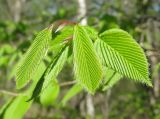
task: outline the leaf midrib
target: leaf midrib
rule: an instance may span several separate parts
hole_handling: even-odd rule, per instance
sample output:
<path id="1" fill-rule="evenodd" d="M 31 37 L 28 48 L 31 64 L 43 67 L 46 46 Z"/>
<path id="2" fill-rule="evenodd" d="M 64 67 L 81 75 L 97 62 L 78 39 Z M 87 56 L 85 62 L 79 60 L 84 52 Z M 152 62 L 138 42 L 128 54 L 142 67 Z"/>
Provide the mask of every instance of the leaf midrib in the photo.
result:
<path id="1" fill-rule="evenodd" d="M 90 71 L 88 67 L 89 67 L 88 64 L 89 63 L 88 60 L 85 59 L 87 59 L 86 56 L 87 55 L 85 50 L 83 49 L 87 49 L 83 47 L 85 47 L 85 45 L 82 40 L 81 43 L 82 49 L 85 55 L 84 54 L 85 60 L 87 63 L 85 63 L 87 66 L 87 71 L 89 75 L 89 78 L 91 79 L 92 76 L 91 75 Z M 88 80 L 89 81 L 90 81 L 92 89 L 94 89 L 93 84 L 94 83 L 90 80 Z M 84 31 L 83 29 L 84 33 L 87 33 Z M 78 40 L 80 40 L 79 37 Z M 79 35 L 81 35 L 80 33 Z M 83 37 L 82 35 L 81 37 Z M 84 59 L 83 58 L 83 60 L 84 60 Z"/>

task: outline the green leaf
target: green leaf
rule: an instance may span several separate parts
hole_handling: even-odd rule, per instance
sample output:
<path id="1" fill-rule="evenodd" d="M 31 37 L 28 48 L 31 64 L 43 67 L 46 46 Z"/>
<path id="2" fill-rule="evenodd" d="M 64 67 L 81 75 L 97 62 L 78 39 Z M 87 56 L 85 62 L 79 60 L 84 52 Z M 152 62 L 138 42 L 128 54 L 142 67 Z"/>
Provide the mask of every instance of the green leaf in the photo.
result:
<path id="1" fill-rule="evenodd" d="M 123 75 L 131 79 L 145 83 L 150 86 L 152 86 L 151 82 L 149 78 L 148 69 L 148 65 L 147 60 L 143 51 L 141 48 L 131 36 L 126 32 L 122 30 L 118 29 L 112 29 L 107 31 L 106 31 L 100 35 L 101 41 L 99 38 L 95 43 L 97 48 L 96 49 L 101 51 L 99 51 L 98 51 L 100 58 L 101 56 L 102 61 L 106 66 Z"/>
<path id="2" fill-rule="evenodd" d="M 4 116 L 4 118 L 2 119 L 22 119 L 22 118 L 26 112 L 30 107 L 32 103 L 33 102 L 26 102 L 26 101 L 28 97 L 28 96 L 21 95 L 17 97 L 16 97 L 10 105 L 6 110 Z"/>
<path id="3" fill-rule="evenodd" d="M 8 75 L 7 76 L 7 80 L 8 80 L 12 79 L 15 75 L 17 70 L 18 63 L 14 63 L 17 57 L 18 57 L 18 53 L 17 53 L 13 54 L 13 56 L 11 58 L 10 63 L 9 61 L 9 66 L 8 66 L 10 69 L 10 71 Z"/>
<path id="4" fill-rule="evenodd" d="M 66 93 L 61 102 L 63 106 L 73 97 L 82 91 L 82 87 L 78 84 L 75 84 L 75 85 L 71 87 L 67 93 Z"/>
<path id="5" fill-rule="evenodd" d="M 13 98 L 9 99 L 0 109 L 0 119 L 3 119 L 4 114 L 7 109 L 10 105 L 11 103 L 12 105 Z"/>
<path id="6" fill-rule="evenodd" d="M 27 82 L 31 79 L 43 58 L 46 54 L 48 49 L 49 43 L 50 39 L 51 41 L 52 35 L 52 30 L 50 29 L 45 29 L 43 30 L 37 34 L 37 35 L 34 41 L 27 52 L 24 57 L 20 63 L 20 65 L 18 67 L 16 78 L 17 88 L 21 88 L 24 87 Z"/>
<path id="7" fill-rule="evenodd" d="M 42 76 L 44 71 L 45 71 L 46 67 L 44 63 L 45 62 L 41 62 L 37 70 L 36 71 L 34 76 L 33 77 L 33 81 L 31 85 L 27 91 L 26 93 L 30 96 L 32 95 L 33 91 L 35 88 L 38 82 Z"/>
<path id="8" fill-rule="evenodd" d="M 43 90 L 40 96 L 40 100 L 41 104 L 45 105 L 43 106 L 48 106 L 56 102 L 54 101 L 57 99 L 59 92 L 60 88 L 58 83 L 56 79 L 54 79 L 48 86 L 47 88 Z"/>
<path id="9" fill-rule="evenodd" d="M 105 72 L 106 74 L 104 81 L 103 89 L 102 90 L 104 91 L 112 87 L 114 86 L 112 85 L 115 85 L 123 76 L 120 74 L 112 70 L 107 68 Z"/>
<path id="10" fill-rule="evenodd" d="M 66 47 L 62 53 L 58 55 L 60 56 L 59 57 L 55 63 L 56 63 L 53 68 L 52 68 L 48 74 L 48 75 L 45 76 L 45 80 L 43 84 L 42 90 L 46 88 L 50 82 L 52 82 L 57 76 L 62 69 L 66 61 L 67 60 L 69 47 Z"/>
<path id="11" fill-rule="evenodd" d="M 65 26 L 60 32 L 58 35 L 54 34 L 56 35 L 55 38 L 54 37 L 50 44 L 50 50 L 54 51 L 55 53 L 55 49 L 56 50 L 64 46 L 66 42 L 67 39 L 72 37 L 73 35 L 73 27 L 71 26 Z"/>
<path id="12" fill-rule="evenodd" d="M 90 93 L 94 93 L 95 91 L 99 86 L 100 82 L 102 78 L 102 70 L 101 65 L 98 58 L 96 54 L 96 52 L 93 45 L 91 40 L 87 34 L 84 28 L 80 26 L 76 25 L 74 28 L 73 45 L 74 64 L 75 72 L 75 76 L 76 78 L 82 86 L 83 85 Z"/>
<path id="13" fill-rule="evenodd" d="M 89 36 L 92 40 L 96 40 L 98 36 L 98 32 L 93 28 L 89 26 L 82 26 L 86 31 Z"/>
<path id="14" fill-rule="evenodd" d="M 31 99 L 38 97 L 41 92 L 42 91 L 47 88 L 50 83 L 55 79 L 56 79 L 56 78 L 58 74 L 62 69 L 64 65 L 66 60 L 67 60 L 68 53 L 68 49 L 70 49 L 66 46 L 67 47 L 64 47 L 58 55 L 59 56 L 54 57 L 50 64 L 47 68 L 42 75 L 40 79 L 36 85 L 34 89 L 31 97 L 28 101 L 33 100 Z"/>
<path id="15" fill-rule="evenodd" d="M 25 95 L 20 95 L 18 96 L 14 99 L 10 101 L 5 105 L 2 107 L 4 108 L 3 112 L 0 111 L 0 117 L 3 116 L 4 118 L 2 119 L 22 119 L 22 118 L 30 107 L 33 101 L 27 102 L 26 102 L 28 98 L 29 98 L 32 93 L 31 93 L 33 90 L 36 84 L 43 73 L 44 69 L 45 71 L 45 67 L 44 63 L 40 63 L 40 65 L 33 78 L 34 80 L 30 87 L 24 94 Z M 1 113 L 3 114 L 1 116 Z"/>

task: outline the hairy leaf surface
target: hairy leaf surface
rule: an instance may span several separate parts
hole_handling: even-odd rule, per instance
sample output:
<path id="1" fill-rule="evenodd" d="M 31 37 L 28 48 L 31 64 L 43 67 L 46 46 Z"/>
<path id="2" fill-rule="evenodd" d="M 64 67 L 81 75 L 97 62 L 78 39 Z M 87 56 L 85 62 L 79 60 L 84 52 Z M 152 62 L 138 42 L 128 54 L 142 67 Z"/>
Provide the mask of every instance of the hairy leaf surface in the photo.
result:
<path id="1" fill-rule="evenodd" d="M 38 69 L 33 77 L 34 81 L 33 82 L 27 91 L 23 94 L 19 95 L 12 100 L 8 105 L 6 109 L 5 108 L 5 104 L 4 107 L 4 111 L 2 112 L 2 116 L 0 111 L 0 117 L 3 116 L 3 119 L 11 119 L 9 118 L 13 119 L 11 118 L 16 119 L 20 119 L 24 117 L 24 115 L 30 107 L 33 101 L 27 102 L 26 102 L 32 93 L 33 90 L 35 86 L 42 74 L 45 69 L 45 67 L 44 63 L 40 63 L 40 65 Z"/>
<path id="2" fill-rule="evenodd" d="M 98 36 L 98 31 L 97 31 L 93 28 L 89 26 L 82 26 L 85 30 L 89 36 L 92 40 L 96 40 Z"/>
<path id="3" fill-rule="evenodd" d="M 112 29 L 107 31 L 106 31 L 100 35 L 101 41 L 99 38 L 96 42 L 96 49 L 101 51 L 99 51 L 97 52 L 101 55 L 99 55 L 103 61 L 102 62 L 108 67 L 129 78 L 140 82 L 145 83 L 150 86 L 152 86 L 151 82 L 149 78 L 148 69 L 148 65 L 147 60 L 143 51 L 133 38 L 126 32 L 122 30 L 118 29 Z"/>
<path id="4" fill-rule="evenodd" d="M 71 26 L 67 26 L 63 28 L 60 32 L 60 33 L 55 36 L 55 39 L 54 37 L 50 44 L 50 50 L 53 50 L 54 52 L 58 49 L 64 46 L 66 42 L 66 40 L 73 37 L 73 27 Z"/>
<path id="5" fill-rule="evenodd" d="M 50 64 L 43 73 L 40 79 L 37 83 L 33 91 L 32 95 L 28 101 L 32 100 L 32 99 L 37 97 L 37 95 L 38 97 L 40 93 L 45 90 L 52 81 L 55 80 L 58 74 L 62 69 L 64 65 L 66 60 L 67 60 L 68 52 L 68 47 L 66 47 L 68 46 L 64 47 L 58 55 L 53 58 Z"/>
<path id="6" fill-rule="evenodd" d="M 43 30 L 37 34 L 36 38 L 35 39 L 30 47 L 24 57 L 20 63 L 20 66 L 19 64 L 18 69 L 16 77 L 17 88 L 22 88 L 32 77 L 35 71 L 38 67 L 39 64 L 47 52 L 49 44 L 50 39 L 51 41 L 52 36 L 51 29 L 45 29 Z"/>
<path id="7" fill-rule="evenodd" d="M 101 65 L 98 58 L 95 50 L 91 40 L 87 34 L 84 28 L 80 26 L 76 25 L 74 28 L 73 45 L 74 64 L 75 72 L 76 79 L 78 80 L 80 84 L 84 86 L 90 93 L 94 93 L 96 89 L 97 89 L 102 78 L 102 70 Z"/>
<path id="8" fill-rule="evenodd" d="M 57 76 L 62 69 L 66 61 L 67 60 L 69 47 L 66 47 L 62 53 L 61 53 L 54 66 L 50 71 L 48 75 L 45 76 L 45 80 L 43 84 L 42 90 L 46 88 L 50 82 L 52 82 Z"/>

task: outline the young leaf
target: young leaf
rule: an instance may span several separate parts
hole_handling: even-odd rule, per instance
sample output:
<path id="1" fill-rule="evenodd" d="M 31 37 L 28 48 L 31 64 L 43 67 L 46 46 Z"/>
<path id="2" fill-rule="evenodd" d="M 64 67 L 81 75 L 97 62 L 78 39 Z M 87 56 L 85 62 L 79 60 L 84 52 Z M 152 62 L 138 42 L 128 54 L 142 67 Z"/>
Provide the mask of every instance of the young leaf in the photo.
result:
<path id="1" fill-rule="evenodd" d="M 78 84 L 75 84 L 75 85 L 71 87 L 62 100 L 62 102 L 61 102 L 63 106 L 74 96 L 81 92 L 82 91 L 82 87 Z"/>
<path id="2" fill-rule="evenodd" d="M 74 64 L 75 72 L 76 79 L 78 80 L 80 84 L 84 86 L 89 92 L 94 93 L 97 88 L 98 88 L 100 81 L 102 78 L 102 70 L 101 65 L 98 58 L 96 54 L 96 52 L 93 45 L 91 40 L 87 34 L 84 28 L 78 25 L 77 24 L 74 28 L 73 45 Z"/>
<path id="3" fill-rule="evenodd" d="M 22 118 L 26 112 L 30 107 L 32 103 L 33 102 L 26 102 L 26 101 L 28 97 L 23 95 L 19 95 L 21 96 L 16 97 L 6 110 L 4 114 L 4 118 L 2 119 L 22 119 Z"/>
<path id="4" fill-rule="evenodd" d="M 82 26 L 86 31 L 89 36 L 92 40 L 96 40 L 98 36 L 98 32 L 93 28 L 89 26 Z"/>
<path id="5" fill-rule="evenodd" d="M 101 51 L 101 55 L 99 55 L 103 60 L 106 66 L 123 75 L 131 79 L 145 83 L 150 86 L 152 86 L 150 79 L 148 77 L 148 65 L 147 60 L 143 51 L 133 38 L 126 32 L 122 30 L 118 29 L 112 29 L 105 32 L 99 35 L 102 40 L 98 39 L 95 44 L 99 46 L 97 50 L 101 50 L 97 52 L 100 53 Z"/>
<path id="6" fill-rule="evenodd" d="M 54 51 L 55 53 L 55 49 L 56 50 L 64 46 L 64 44 L 66 41 L 65 40 L 72 37 L 73 35 L 73 27 L 71 26 L 67 26 L 63 28 L 58 35 L 56 35 L 54 39 L 51 41 L 50 46 L 50 50 Z"/>
<path id="7" fill-rule="evenodd" d="M 46 67 L 44 63 L 45 62 L 41 62 L 39 65 L 38 69 L 36 71 L 34 76 L 33 77 L 33 81 L 31 85 L 27 91 L 26 93 L 30 96 L 31 96 L 33 91 L 36 86 L 37 82 L 39 81 L 42 76 L 44 71 L 45 71 Z"/>
<path id="8" fill-rule="evenodd" d="M 24 95 L 20 95 L 18 96 L 14 99 L 10 101 L 5 105 L 4 106 L 2 110 L 0 110 L 0 117 L 4 119 L 21 119 L 24 115 L 26 112 L 30 107 L 32 103 L 32 101 L 28 102 L 26 102 L 29 97 L 32 93 L 31 93 L 37 82 L 41 76 L 45 68 L 45 67 L 44 63 L 40 63 L 40 65 L 33 78 L 34 80 L 32 84 L 31 85 L 31 86 L 27 92 L 25 92 L 25 97 Z"/>
<path id="9" fill-rule="evenodd" d="M 12 63 L 10 63 L 11 65 L 10 64 L 11 68 L 10 72 L 7 76 L 8 81 L 9 80 L 13 78 L 15 76 L 17 69 L 17 67 L 18 63 L 14 64 L 13 61 L 17 58 L 18 54 L 17 52 L 16 54 L 14 54 L 13 58 L 14 56 Z"/>
<path id="10" fill-rule="evenodd" d="M 11 103 L 12 105 L 13 99 L 12 97 L 11 99 L 10 99 L 1 107 L 0 108 L 0 119 L 3 119 L 4 114 L 7 109 L 10 105 Z"/>
<path id="11" fill-rule="evenodd" d="M 43 90 L 40 96 L 40 102 L 45 106 L 47 106 L 53 104 L 58 96 L 60 88 L 56 79 L 55 79 L 48 85 L 49 86 L 45 88 L 47 89 L 44 89 L 44 92 Z"/>
<path id="12" fill-rule="evenodd" d="M 66 61 L 67 60 L 69 47 L 66 47 L 62 53 L 60 55 L 56 62 L 56 63 L 53 68 L 52 68 L 48 74 L 48 75 L 45 76 L 45 80 L 43 84 L 42 90 L 46 88 L 50 82 L 52 82 L 57 76 L 62 69 Z"/>
<path id="13" fill-rule="evenodd" d="M 29 49 L 20 63 L 20 65 L 18 67 L 16 78 L 17 88 L 22 88 L 32 77 L 35 71 L 38 67 L 39 64 L 47 52 L 49 44 L 50 39 L 51 41 L 52 35 L 52 30 L 48 28 L 49 29 L 45 29 L 38 33 L 33 43 L 30 47 Z"/>
<path id="14" fill-rule="evenodd" d="M 42 90 L 43 91 L 46 87 L 47 89 L 47 87 L 50 83 L 51 82 L 56 78 L 58 74 L 61 70 L 62 69 L 65 62 L 67 58 L 68 54 L 68 47 L 64 47 L 58 55 L 59 56 L 54 57 L 50 64 L 47 68 L 42 75 L 40 79 L 37 83 L 33 91 L 32 95 L 28 101 L 33 100 L 31 99 L 38 97 Z"/>
<path id="15" fill-rule="evenodd" d="M 106 75 L 104 81 L 104 85 L 102 90 L 104 91 L 112 87 L 114 86 L 112 85 L 115 85 L 123 76 L 120 74 L 112 70 L 107 68 L 106 73 Z"/>

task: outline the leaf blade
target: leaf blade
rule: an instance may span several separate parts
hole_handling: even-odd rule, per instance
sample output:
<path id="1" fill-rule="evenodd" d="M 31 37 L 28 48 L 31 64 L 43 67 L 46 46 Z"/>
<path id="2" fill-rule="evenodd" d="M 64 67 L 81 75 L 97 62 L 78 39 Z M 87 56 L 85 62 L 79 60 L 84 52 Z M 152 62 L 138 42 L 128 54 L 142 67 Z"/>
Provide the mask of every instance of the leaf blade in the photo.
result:
<path id="1" fill-rule="evenodd" d="M 85 31 L 86 30 L 82 27 L 77 25 L 77 26 L 74 27 L 73 45 L 74 61 L 75 74 L 76 78 L 80 83 L 82 85 L 91 93 L 94 93 L 96 89 L 97 89 L 102 78 L 102 70 L 101 65 L 98 58 L 95 50 L 91 40 Z"/>
<path id="2" fill-rule="evenodd" d="M 56 79 L 52 80 L 52 81 L 45 90 L 41 93 L 40 98 L 41 105 L 42 103 L 44 106 L 48 106 L 56 102 L 54 101 L 57 99 L 59 92 L 60 89 L 57 79 Z"/>
<path id="3" fill-rule="evenodd" d="M 100 46 L 98 47 L 101 47 L 96 50 L 101 50 L 98 52 L 102 52 L 101 56 L 99 56 L 103 59 L 103 63 L 108 67 L 131 79 L 145 83 L 150 86 L 152 86 L 151 82 L 148 77 L 148 65 L 147 60 L 143 51 L 133 38 L 126 32 L 122 30 L 118 29 L 112 29 L 110 30 L 103 32 L 105 33 L 100 34 L 100 39 L 96 41 Z"/>
<path id="4" fill-rule="evenodd" d="M 52 30 L 50 29 L 45 29 L 43 30 L 37 34 L 37 35 L 33 43 L 28 50 L 24 57 L 21 61 L 19 65 L 18 64 L 18 69 L 16 75 L 16 84 L 18 89 L 24 87 L 26 84 L 32 77 L 35 71 L 38 67 L 39 63 L 40 63 L 47 52 L 49 44 L 49 40 L 50 41 L 52 37 L 52 32 L 51 34 Z"/>
<path id="5" fill-rule="evenodd" d="M 115 85 L 123 76 L 120 74 L 112 70 L 107 68 L 106 71 L 106 76 L 103 78 L 105 78 L 104 81 L 103 90 L 102 88 L 103 91 L 107 90 Z"/>
<path id="6" fill-rule="evenodd" d="M 30 107 L 32 103 L 33 102 L 26 102 L 26 101 L 28 97 L 28 96 L 21 95 L 17 97 L 16 97 L 10 105 L 6 110 L 4 114 L 4 119 L 9 119 L 14 118 L 15 119 L 19 119 L 23 118 L 23 117 L 26 112 Z"/>
<path id="7" fill-rule="evenodd" d="M 58 55 L 59 56 L 54 57 L 51 62 L 50 64 L 43 73 L 43 74 L 37 83 L 30 98 L 27 100 L 29 101 L 39 96 L 40 93 L 48 87 L 49 83 L 53 81 L 55 78 L 56 80 L 56 78 L 58 74 L 61 70 L 63 68 L 63 64 L 64 65 L 68 55 L 68 50 L 69 50 L 67 46 L 63 48 Z"/>

